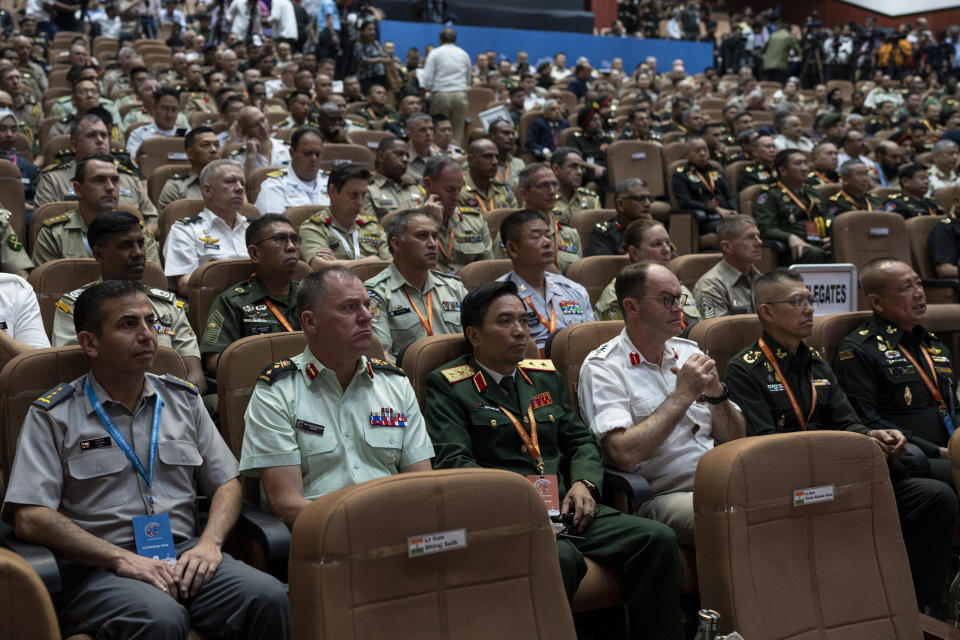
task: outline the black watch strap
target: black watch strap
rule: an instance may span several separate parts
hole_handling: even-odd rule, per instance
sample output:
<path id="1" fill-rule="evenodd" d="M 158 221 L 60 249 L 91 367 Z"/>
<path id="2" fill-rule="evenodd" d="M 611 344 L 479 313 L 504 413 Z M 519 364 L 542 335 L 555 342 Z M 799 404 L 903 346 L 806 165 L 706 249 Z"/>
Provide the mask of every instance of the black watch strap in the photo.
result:
<path id="1" fill-rule="evenodd" d="M 729 399 L 730 394 L 729 389 L 725 383 L 721 383 L 722 388 L 724 392 L 719 396 L 713 397 L 702 394 L 699 399 L 708 403 L 716 405 L 724 402 Z"/>

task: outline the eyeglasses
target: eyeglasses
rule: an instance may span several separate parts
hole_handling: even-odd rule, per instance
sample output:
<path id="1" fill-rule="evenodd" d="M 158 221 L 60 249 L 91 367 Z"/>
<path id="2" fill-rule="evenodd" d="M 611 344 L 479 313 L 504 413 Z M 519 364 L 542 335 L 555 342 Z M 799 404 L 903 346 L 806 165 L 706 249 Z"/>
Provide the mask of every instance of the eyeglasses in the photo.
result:
<path id="1" fill-rule="evenodd" d="M 816 305 L 813 297 L 809 295 L 806 296 L 798 295 L 786 300 L 766 302 L 766 304 L 791 304 L 795 309 L 800 310 L 807 306 L 813 307 Z"/>
<path id="2" fill-rule="evenodd" d="M 688 297 L 686 294 L 681 294 L 677 296 L 667 294 L 656 296 L 638 296 L 639 299 L 659 299 L 665 309 L 672 309 L 677 304 L 682 307 L 686 304 Z"/>
<path id="3" fill-rule="evenodd" d="M 619 199 L 627 200 L 631 200 L 640 204 L 651 202 L 653 200 L 652 196 L 645 194 L 638 194 L 640 195 L 624 196 Z"/>
<path id="4" fill-rule="evenodd" d="M 281 233 L 263 239 L 253 244 L 258 245 L 268 241 L 272 241 L 276 245 L 280 247 L 286 247 L 288 243 L 292 243 L 296 246 L 300 246 L 302 242 L 302 239 L 300 235 L 295 233 L 289 234 Z"/>
<path id="5" fill-rule="evenodd" d="M 550 182 L 542 182 L 532 186 L 534 188 L 543 191 L 557 191 L 559 188 L 559 183 L 555 181 Z"/>

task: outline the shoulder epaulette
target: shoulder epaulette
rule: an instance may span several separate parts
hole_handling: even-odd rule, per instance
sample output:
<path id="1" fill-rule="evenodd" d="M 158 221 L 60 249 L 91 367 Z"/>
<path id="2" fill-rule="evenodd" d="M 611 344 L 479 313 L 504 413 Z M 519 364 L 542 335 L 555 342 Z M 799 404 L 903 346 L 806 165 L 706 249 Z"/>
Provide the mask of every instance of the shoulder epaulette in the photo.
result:
<path id="1" fill-rule="evenodd" d="M 58 156 L 58 161 L 52 164 L 46 166 L 41 169 L 41 173 L 44 173 L 56 170 L 64 167 L 69 163 L 72 158 L 62 158 Z"/>
<path id="2" fill-rule="evenodd" d="M 838 193 L 832 195 L 827 199 L 830 201 L 835 202 L 839 202 L 839 201 L 841 197 L 841 192 L 836 192 Z"/>
<path id="3" fill-rule="evenodd" d="M 418 184 L 414 184 L 421 193 L 421 195 L 426 195 L 426 192 L 424 187 Z"/>
<path id="4" fill-rule="evenodd" d="M 686 165 L 681 164 L 680 166 L 676 167 L 676 170 L 674 170 L 678 173 L 684 173 L 686 166 Z"/>
<path id="5" fill-rule="evenodd" d="M 282 177 L 286 175 L 286 171 L 281 169 L 276 170 L 267 173 L 266 176 L 270 178 L 278 178 Z"/>
<path id="6" fill-rule="evenodd" d="M 60 224 L 64 223 L 70 219 L 70 215 L 66 213 L 43 221 L 43 225 L 47 227 L 51 227 Z"/>
<path id="7" fill-rule="evenodd" d="M 754 364 L 760 360 L 763 354 L 758 350 L 752 349 L 745 352 L 742 359 L 748 364 Z"/>
<path id="8" fill-rule="evenodd" d="M 525 359 L 518 364 L 518 367 L 522 369 L 538 371 L 556 371 L 554 364 L 551 359 Z"/>
<path id="9" fill-rule="evenodd" d="M 172 303 L 176 302 L 176 297 L 174 293 L 156 288 L 151 288 L 147 290 L 147 295 Z"/>
<path id="10" fill-rule="evenodd" d="M 263 370 L 257 379 L 271 385 L 282 376 L 286 375 L 286 372 L 295 371 L 298 367 L 289 359 L 282 359 L 270 365 Z"/>
<path id="11" fill-rule="evenodd" d="M 597 193 L 587 188 L 583 187 L 580 187 L 576 190 L 580 193 L 584 193 L 583 194 L 595 197 L 599 197 Z"/>
<path id="12" fill-rule="evenodd" d="M 386 371 L 402 375 L 405 375 L 404 370 L 397 366 L 382 360 L 371 358 L 367 360 L 372 369 Z"/>
<path id="13" fill-rule="evenodd" d="M 74 387 L 68 383 L 64 383 L 55 387 L 36 399 L 32 404 L 45 409 L 51 408 L 65 399 L 74 393 Z"/>
<path id="14" fill-rule="evenodd" d="M 464 213 L 476 215 L 483 215 L 480 209 L 473 207 L 461 207 L 456 210 L 460 213 Z"/>
<path id="15" fill-rule="evenodd" d="M 170 179 L 174 180 L 177 179 L 183 179 L 188 178 L 190 174 L 188 170 L 187 172 L 181 172 L 175 173 L 170 176 Z"/>
<path id="16" fill-rule="evenodd" d="M 168 383 L 188 389 L 199 395 L 199 390 L 195 384 L 186 380 L 168 373 L 162 375 L 162 379 Z"/>
<path id="17" fill-rule="evenodd" d="M 311 216 L 310 216 L 309 220 L 318 223 L 322 224 L 329 217 L 325 215 L 322 215 L 322 212 L 318 212 Z"/>
<path id="18" fill-rule="evenodd" d="M 360 215 L 357 219 L 357 224 L 364 225 L 372 223 L 378 223 L 378 219 L 374 216 Z"/>
<path id="19" fill-rule="evenodd" d="M 476 371 L 469 365 L 465 364 L 459 366 L 441 370 L 441 373 L 449 383 L 453 384 L 472 377 Z"/>
<path id="20" fill-rule="evenodd" d="M 187 224 L 193 224 L 200 221 L 202 219 L 200 214 L 184 218 L 180 218 L 175 221 L 176 223 Z"/>
<path id="21" fill-rule="evenodd" d="M 238 147 L 230 152 L 229 155 L 231 157 L 236 156 L 240 154 L 245 152 L 245 148 L 243 147 Z"/>

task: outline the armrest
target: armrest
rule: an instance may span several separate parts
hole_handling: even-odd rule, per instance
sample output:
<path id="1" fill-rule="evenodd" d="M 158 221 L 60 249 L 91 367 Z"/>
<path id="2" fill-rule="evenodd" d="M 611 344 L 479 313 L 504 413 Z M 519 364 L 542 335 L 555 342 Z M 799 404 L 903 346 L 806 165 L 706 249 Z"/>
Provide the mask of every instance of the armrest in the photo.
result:
<path id="1" fill-rule="evenodd" d="M 62 588 L 60 570 L 54 553 L 44 546 L 28 542 L 18 538 L 10 525 L 0 522 L 0 545 L 18 554 L 28 562 L 43 582 L 49 593 L 56 594 L 60 592 Z"/>
<path id="2" fill-rule="evenodd" d="M 235 529 L 239 534 L 252 538 L 262 549 L 268 566 L 268 573 L 286 582 L 288 558 L 289 554 L 290 532 L 286 525 L 271 514 L 266 512 L 249 500 L 245 500 L 242 510 Z"/>
<path id="3" fill-rule="evenodd" d="M 949 624 L 921 613 L 919 614 L 920 620 L 920 624 L 924 640 L 946 640 L 952 636 Z"/>
<path id="4" fill-rule="evenodd" d="M 956 291 L 960 291 L 960 279 L 948 278 L 930 278 L 926 279 L 923 279 L 922 284 L 926 286 L 945 287 L 954 289 Z"/>
<path id="5" fill-rule="evenodd" d="M 627 513 L 634 511 L 637 506 L 653 497 L 652 490 L 648 482 L 642 475 L 631 472 L 625 472 L 605 465 L 604 470 L 604 502 L 610 504 Z"/>

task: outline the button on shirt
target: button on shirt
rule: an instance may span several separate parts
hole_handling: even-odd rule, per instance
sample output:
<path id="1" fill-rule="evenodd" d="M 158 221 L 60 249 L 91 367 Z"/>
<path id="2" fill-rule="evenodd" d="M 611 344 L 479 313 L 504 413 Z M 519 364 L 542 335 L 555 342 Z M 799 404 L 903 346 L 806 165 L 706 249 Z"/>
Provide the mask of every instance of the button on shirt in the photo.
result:
<path id="1" fill-rule="evenodd" d="M 425 62 L 422 78 L 422 88 L 432 92 L 447 92 L 466 91 L 472 82 L 472 67 L 470 55 L 459 47 L 452 43 L 446 43 L 433 50 Z"/>
<path id="2" fill-rule="evenodd" d="M 46 348 L 50 346 L 43 324 L 37 298 L 33 289 L 26 280 L 15 274 L 0 273 L 0 329 L 6 332 L 11 338 L 38 348 Z"/>
<path id="3" fill-rule="evenodd" d="M 498 281 L 513 281 L 517 286 L 519 295 L 524 301 L 531 336 L 540 348 L 544 347 L 551 332 L 545 323 L 550 321 L 552 315 L 556 321 L 556 330 L 578 323 L 594 321 L 594 316 L 588 293 L 583 286 L 563 276 L 545 271 L 545 284 L 546 300 L 535 288 L 514 272 L 512 271 L 500 277 Z"/>
<path id="4" fill-rule="evenodd" d="M 244 233 L 249 223 L 248 219 L 237 212 L 233 228 L 229 227 L 225 221 L 205 207 L 199 215 L 188 218 L 177 220 L 170 229 L 164 248 L 165 275 L 170 276 L 179 276 L 192 273 L 199 266 L 213 259 L 221 260 L 249 257 Z"/>
<path id="5" fill-rule="evenodd" d="M 313 181 L 302 181 L 291 167 L 280 171 L 280 176 L 269 175 L 261 184 L 259 193 L 255 205 L 261 214 L 274 213 L 282 213 L 289 207 L 305 205 L 329 206 L 330 201 L 327 189 L 329 174 L 324 171 L 320 170 Z"/>
<path id="6" fill-rule="evenodd" d="M 578 398 L 582 415 L 599 442 L 611 431 L 636 425 L 653 414 L 676 388 L 676 376 L 670 368 L 680 368 L 690 356 L 701 351 L 693 341 L 673 337 L 665 342 L 661 366 L 645 359 L 629 338 L 624 328 L 621 334 L 589 354 L 581 367 Z M 667 438 L 648 459 L 641 462 L 633 471 L 641 473 L 650 483 L 654 494 L 692 490 L 696 467 L 701 456 L 714 447 L 709 404 L 696 402 L 691 405 Z"/>
<path id="7" fill-rule="evenodd" d="M 243 474 L 256 477 L 264 467 L 300 465 L 305 498 L 312 499 L 351 485 L 396 474 L 403 468 L 433 457 L 434 451 L 409 380 L 402 374 L 369 367 L 367 357 L 360 358 L 356 372 L 343 391 L 334 372 L 320 364 L 309 348 L 290 360 L 297 368 L 269 384 L 258 381 L 245 414 L 245 427 L 240 468 Z M 384 409 L 405 415 L 406 425 L 375 424 Z"/>

